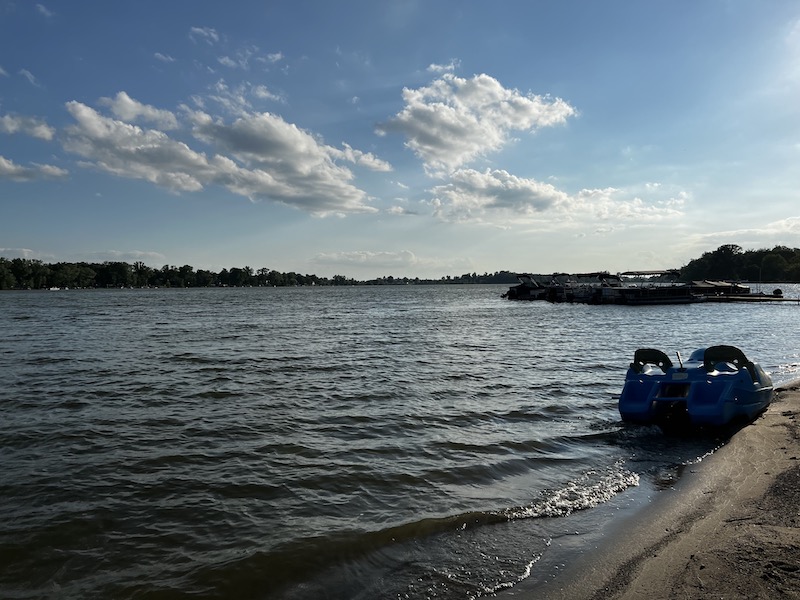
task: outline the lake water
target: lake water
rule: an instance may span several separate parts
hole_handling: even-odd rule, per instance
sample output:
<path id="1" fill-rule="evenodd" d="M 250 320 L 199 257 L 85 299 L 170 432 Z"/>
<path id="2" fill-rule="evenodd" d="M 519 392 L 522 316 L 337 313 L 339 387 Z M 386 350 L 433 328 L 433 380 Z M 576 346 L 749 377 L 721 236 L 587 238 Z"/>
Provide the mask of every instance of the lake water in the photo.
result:
<path id="1" fill-rule="evenodd" d="M 666 439 L 657 429 L 622 426 L 615 402 L 635 348 L 655 347 L 685 355 L 697 347 L 721 343 L 739 346 L 781 383 L 800 376 L 800 306 L 796 303 L 753 305 L 727 304 L 639 307 L 509 302 L 499 298 L 508 286 L 440 286 L 389 287 L 30 291 L 0 293 L 0 598 L 249 598 L 272 599 L 479 598 L 524 582 L 526 586 L 549 580 L 613 514 L 670 485 L 684 468 L 721 444 L 715 439 Z M 786 296 L 798 297 L 798 287 L 782 285 Z"/>

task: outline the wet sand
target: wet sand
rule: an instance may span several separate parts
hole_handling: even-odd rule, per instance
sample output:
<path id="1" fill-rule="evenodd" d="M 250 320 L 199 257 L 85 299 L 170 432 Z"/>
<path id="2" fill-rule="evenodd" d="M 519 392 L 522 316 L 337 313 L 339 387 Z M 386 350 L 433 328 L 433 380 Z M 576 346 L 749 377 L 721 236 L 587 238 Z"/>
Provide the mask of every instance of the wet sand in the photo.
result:
<path id="1" fill-rule="evenodd" d="M 649 600 L 710 598 L 755 599 L 800 598 L 800 382 L 796 381 L 779 389 L 773 402 L 761 417 L 735 434 L 727 444 L 702 462 L 672 490 L 661 494 L 648 506 L 624 522 L 566 569 L 565 573 L 519 596 L 528 599 L 645 599 Z"/>

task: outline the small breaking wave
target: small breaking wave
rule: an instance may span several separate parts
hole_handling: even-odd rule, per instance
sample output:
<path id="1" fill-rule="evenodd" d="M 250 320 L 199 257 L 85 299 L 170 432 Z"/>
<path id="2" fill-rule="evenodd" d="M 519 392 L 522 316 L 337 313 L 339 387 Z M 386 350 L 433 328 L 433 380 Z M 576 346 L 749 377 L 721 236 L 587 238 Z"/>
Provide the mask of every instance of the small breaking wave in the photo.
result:
<path id="1" fill-rule="evenodd" d="M 602 471 L 591 470 L 579 479 L 570 482 L 562 488 L 550 491 L 543 492 L 541 498 L 530 505 L 508 509 L 504 513 L 510 520 L 547 517 L 565 517 L 576 511 L 592 508 L 606 502 L 629 487 L 638 486 L 640 478 L 638 474 L 623 468 L 620 460 L 614 466 Z"/>

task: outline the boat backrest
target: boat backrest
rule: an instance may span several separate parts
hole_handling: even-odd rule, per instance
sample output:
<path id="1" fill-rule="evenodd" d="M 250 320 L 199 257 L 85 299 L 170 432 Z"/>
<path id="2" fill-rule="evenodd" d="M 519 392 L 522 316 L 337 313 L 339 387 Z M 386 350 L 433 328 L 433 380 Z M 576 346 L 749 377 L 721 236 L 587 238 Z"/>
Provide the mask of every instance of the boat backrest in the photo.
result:
<path id="1" fill-rule="evenodd" d="M 644 348 L 635 350 L 634 359 L 630 366 L 636 373 L 641 373 L 645 365 L 648 364 L 658 366 L 664 373 L 673 365 L 668 356 L 661 350 L 649 348 Z"/>
<path id="2" fill-rule="evenodd" d="M 757 380 L 754 366 L 752 362 L 747 359 L 745 355 L 740 349 L 733 346 L 725 345 L 718 345 L 707 348 L 704 353 L 704 368 L 709 372 L 715 370 L 717 364 L 722 362 L 732 364 L 738 369 L 747 369 L 750 374 L 753 381 Z"/>

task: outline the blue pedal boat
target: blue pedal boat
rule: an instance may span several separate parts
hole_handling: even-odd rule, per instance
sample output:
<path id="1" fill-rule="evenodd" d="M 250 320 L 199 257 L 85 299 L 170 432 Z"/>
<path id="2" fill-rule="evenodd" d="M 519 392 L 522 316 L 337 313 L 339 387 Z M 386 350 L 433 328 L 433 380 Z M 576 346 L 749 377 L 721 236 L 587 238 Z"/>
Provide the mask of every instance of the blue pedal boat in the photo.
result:
<path id="1" fill-rule="evenodd" d="M 719 427 L 752 421 L 770 404 L 773 394 L 773 385 L 770 377 L 759 365 L 749 360 L 739 348 L 725 344 L 695 350 L 684 363 L 677 353 L 679 365 L 675 366 L 665 353 L 657 349 L 645 348 L 636 350 L 633 361 L 627 371 L 624 387 L 619 399 L 619 411 L 623 422 L 648 425 L 658 425 L 665 429 L 677 430 L 704 426 Z"/>

